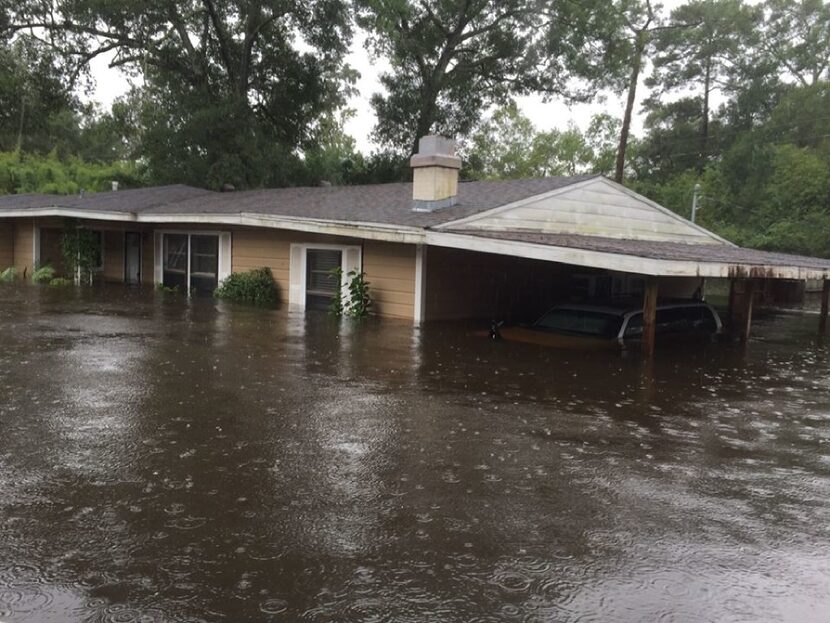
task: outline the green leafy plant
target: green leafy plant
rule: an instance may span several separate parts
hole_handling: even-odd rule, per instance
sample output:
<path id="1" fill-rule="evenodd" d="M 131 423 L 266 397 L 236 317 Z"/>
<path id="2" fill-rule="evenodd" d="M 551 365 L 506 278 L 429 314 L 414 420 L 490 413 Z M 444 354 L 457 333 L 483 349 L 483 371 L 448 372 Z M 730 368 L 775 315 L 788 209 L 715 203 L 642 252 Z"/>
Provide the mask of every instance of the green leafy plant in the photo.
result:
<path id="1" fill-rule="evenodd" d="M 369 291 L 369 283 L 365 279 L 365 273 L 353 270 L 347 273 L 349 299 L 345 307 L 345 314 L 352 318 L 358 319 L 367 317 L 371 311 L 372 305 L 372 300 Z"/>
<path id="2" fill-rule="evenodd" d="M 17 272 L 15 267 L 8 267 L 0 273 L 0 283 L 9 283 L 13 281 L 16 277 Z"/>
<path id="3" fill-rule="evenodd" d="M 342 316 L 344 312 L 344 307 L 342 293 L 342 287 L 339 285 L 342 284 L 343 272 L 342 268 L 338 266 L 330 270 L 329 274 L 335 279 L 338 286 L 335 291 L 335 293 L 328 307 L 328 310 L 331 315 L 338 317 Z"/>
<path id="4" fill-rule="evenodd" d="M 218 298 L 238 302 L 264 306 L 275 305 L 279 300 L 279 291 L 270 268 L 265 267 L 254 269 L 241 273 L 234 273 L 227 277 L 215 291 L 214 295 Z"/>
<path id="5" fill-rule="evenodd" d="M 49 264 L 37 268 L 32 272 L 31 281 L 36 284 L 46 284 L 51 283 L 52 280 L 55 279 L 56 273 L 55 269 Z"/>
<path id="6" fill-rule="evenodd" d="M 329 307 L 329 312 L 335 316 L 345 316 L 356 319 L 364 318 L 369 315 L 373 304 L 369 291 L 370 283 L 365 280 L 365 273 L 353 270 L 346 273 L 346 297 L 343 296 L 343 288 L 338 287 Z M 337 278 L 338 283 L 342 283 L 343 277 L 342 267 L 332 269 L 331 274 Z"/>
<path id="7" fill-rule="evenodd" d="M 172 286 L 174 287 L 167 286 L 162 283 L 157 283 L 155 287 L 155 291 L 162 293 L 170 293 L 170 294 L 179 292 L 178 286 Z"/>
<path id="8" fill-rule="evenodd" d="M 49 286 L 56 287 L 61 287 L 70 286 L 74 283 L 69 279 L 61 277 L 57 277 L 50 280 L 49 282 Z"/>
<path id="9" fill-rule="evenodd" d="M 61 239 L 61 248 L 67 273 L 75 276 L 76 283 L 91 283 L 94 272 L 98 265 L 101 249 L 99 233 L 78 226 L 76 222 L 68 221 L 63 235 Z"/>

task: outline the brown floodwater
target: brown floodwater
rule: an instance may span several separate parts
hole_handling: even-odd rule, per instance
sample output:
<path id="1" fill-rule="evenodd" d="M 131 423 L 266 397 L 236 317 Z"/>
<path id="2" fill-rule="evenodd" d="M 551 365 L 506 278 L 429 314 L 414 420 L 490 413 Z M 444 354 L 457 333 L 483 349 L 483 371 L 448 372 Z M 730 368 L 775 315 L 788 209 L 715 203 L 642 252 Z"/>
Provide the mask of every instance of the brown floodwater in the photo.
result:
<path id="1" fill-rule="evenodd" d="M 4 285 L 0 297 L 0 622 L 300 621 L 827 621 L 830 616 L 830 347 L 815 336 L 816 315 L 763 315 L 748 346 L 705 343 L 660 349 L 649 367 L 637 353 L 560 351 L 482 339 L 457 324 L 418 329 L 391 320 L 341 324 L 324 315 L 299 315 L 113 288 L 82 291 Z"/>

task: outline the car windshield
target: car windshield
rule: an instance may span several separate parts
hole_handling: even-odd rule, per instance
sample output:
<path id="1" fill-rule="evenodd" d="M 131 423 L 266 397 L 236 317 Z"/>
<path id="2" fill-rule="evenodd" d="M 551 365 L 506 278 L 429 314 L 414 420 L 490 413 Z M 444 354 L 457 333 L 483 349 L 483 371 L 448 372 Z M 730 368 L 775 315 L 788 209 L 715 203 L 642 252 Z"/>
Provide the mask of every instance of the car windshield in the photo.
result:
<path id="1" fill-rule="evenodd" d="M 622 321 L 622 316 L 612 313 L 599 311 L 561 308 L 554 308 L 541 317 L 533 326 L 537 329 L 598 337 L 610 339 L 617 337 Z"/>

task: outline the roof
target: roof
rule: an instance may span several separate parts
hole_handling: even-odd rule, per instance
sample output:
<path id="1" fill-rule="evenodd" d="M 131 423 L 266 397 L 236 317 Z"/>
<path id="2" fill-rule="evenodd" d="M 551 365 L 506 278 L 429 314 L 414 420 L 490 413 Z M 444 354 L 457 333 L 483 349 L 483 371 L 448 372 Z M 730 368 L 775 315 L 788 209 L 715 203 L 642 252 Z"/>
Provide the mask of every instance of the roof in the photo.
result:
<path id="1" fill-rule="evenodd" d="M 97 193 L 84 196 L 28 195 L 0 195 L 0 217 L 4 211 L 30 208 L 61 207 L 79 210 L 121 212 L 145 215 L 250 214 L 420 227 L 427 227 L 451 221 L 577 183 L 597 176 L 575 176 L 516 180 L 463 182 L 459 184 L 458 202 L 455 206 L 433 212 L 416 212 L 412 210 L 412 183 L 398 183 L 355 186 L 301 187 L 220 193 L 179 185 Z"/>
<path id="2" fill-rule="evenodd" d="M 460 182 L 456 205 L 429 213 L 412 210 L 412 183 L 353 186 L 288 188 L 221 193 L 182 185 L 174 185 L 73 196 L 35 194 L 0 196 L 0 217 L 60 216 L 154 223 L 206 223 L 287 229 L 359 238 L 450 247 L 649 275 L 794 278 L 830 278 L 830 260 L 774 253 L 740 248 L 665 208 L 599 175 L 495 181 Z"/>
<path id="3" fill-rule="evenodd" d="M 525 243 L 550 247 L 572 249 L 662 261 L 681 261 L 705 264 L 722 264 L 736 267 L 745 267 L 748 274 L 735 276 L 776 276 L 764 274 L 768 267 L 791 267 L 817 271 L 830 271 L 830 260 L 819 258 L 750 249 L 731 245 L 707 245 L 654 241 L 617 239 L 596 236 L 509 231 L 472 231 L 465 229 L 444 229 L 443 232 L 487 239 Z"/>
<path id="4" fill-rule="evenodd" d="M 180 184 L 152 187 L 77 195 L 33 194 L 5 195 L 0 196 L 0 215 L 5 211 L 25 209 L 40 209 L 52 207 L 79 210 L 136 213 L 164 205 L 172 205 L 180 201 L 217 194 L 206 190 Z"/>

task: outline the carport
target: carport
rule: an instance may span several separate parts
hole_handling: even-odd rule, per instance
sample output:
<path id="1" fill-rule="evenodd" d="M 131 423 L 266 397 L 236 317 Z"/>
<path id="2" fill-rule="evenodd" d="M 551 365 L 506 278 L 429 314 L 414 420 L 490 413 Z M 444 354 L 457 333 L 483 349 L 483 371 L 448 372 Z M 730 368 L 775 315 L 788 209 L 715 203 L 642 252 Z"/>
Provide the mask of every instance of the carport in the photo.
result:
<path id="1" fill-rule="evenodd" d="M 469 252 L 466 267 L 455 279 L 461 290 L 450 288 L 446 276 L 437 278 L 443 297 L 448 297 L 456 304 L 476 305 L 478 301 L 471 294 L 478 292 L 493 292 L 486 282 L 517 283 L 515 291 L 525 289 L 525 284 L 518 275 L 531 266 L 530 288 L 547 292 L 563 287 L 576 276 L 591 274 L 606 276 L 614 282 L 643 284 L 623 294 L 639 290 L 643 300 L 644 320 L 643 350 L 650 354 L 654 351 L 657 297 L 687 297 L 693 295 L 707 278 L 728 279 L 730 284 L 729 309 L 726 324 L 730 333 L 740 340 L 748 339 L 751 329 L 753 300 L 765 282 L 771 280 L 803 281 L 822 280 L 823 284 L 818 330 L 823 336 L 827 331 L 828 301 L 830 297 L 830 260 L 747 249 L 730 244 L 689 244 L 680 242 L 615 238 L 574 234 L 537 233 L 525 231 L 483 230 L 445 228 L 428 235 L 427 240 L 442 259 L 427 266 L 436 267 L 445 263 L 446 253 L 441 247 Z M 535 312 L 557 301 L 553 298 L 544 299 L 544 304 L 530 306 Z M 468 268 L 476 264 L 481 270 L 479 278 Z M 500 262 L 493 262 L 494 255 L 506 258 Z"/>

